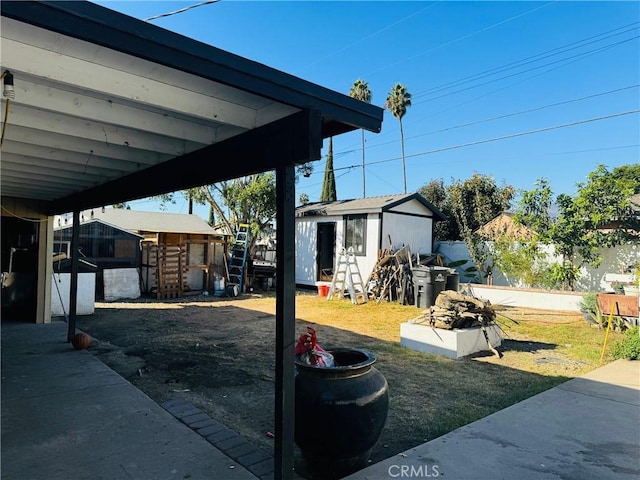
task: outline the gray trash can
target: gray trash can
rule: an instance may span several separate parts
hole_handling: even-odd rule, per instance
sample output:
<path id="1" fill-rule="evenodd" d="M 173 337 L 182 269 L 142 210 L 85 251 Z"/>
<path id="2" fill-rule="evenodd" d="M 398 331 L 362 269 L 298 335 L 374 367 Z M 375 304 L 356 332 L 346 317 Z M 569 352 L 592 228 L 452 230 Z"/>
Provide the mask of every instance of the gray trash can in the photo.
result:
<path id="1" fill-rule="evenodd" d="M 425 309 L 433 305 L 433 291 L 431 277 L 431 272 L 429 267 L 414 267 L 412 270 L 413 283 L 414 287 L 414 303 L 417 308 Z"/>

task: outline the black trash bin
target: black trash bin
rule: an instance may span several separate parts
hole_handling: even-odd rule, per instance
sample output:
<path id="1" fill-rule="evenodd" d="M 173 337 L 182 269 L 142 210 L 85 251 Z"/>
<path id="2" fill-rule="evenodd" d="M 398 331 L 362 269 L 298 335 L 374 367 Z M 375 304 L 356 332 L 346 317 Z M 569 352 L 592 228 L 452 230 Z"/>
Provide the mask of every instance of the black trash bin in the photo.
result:
<path id="1" fill-rule="evenodd" d="M 417 308 L 425 309 L 433 305 L 433 291 L 431 279 L 431 273 L 429 267 L 417 267 L 412 268 L 412 273 L 414 289 L 414 303 Z"/>
<path id="2" fill-rule="evenodd" d="M 447 275 L 446 281 L 445 290 L 451 290 L 457 292 L 459 288 L 459 273 L 458 273 L 454 271 L 450 271 Z"/>
<path id="3" fill-rule="evenodd" d="M 438 296 L 445 288 L 449 269 L 445 267 L 431 267 L 431 282 L 433 286 L 432 290 L 432 294 L 431 305 L 434 305 L 436 300 Z"/>

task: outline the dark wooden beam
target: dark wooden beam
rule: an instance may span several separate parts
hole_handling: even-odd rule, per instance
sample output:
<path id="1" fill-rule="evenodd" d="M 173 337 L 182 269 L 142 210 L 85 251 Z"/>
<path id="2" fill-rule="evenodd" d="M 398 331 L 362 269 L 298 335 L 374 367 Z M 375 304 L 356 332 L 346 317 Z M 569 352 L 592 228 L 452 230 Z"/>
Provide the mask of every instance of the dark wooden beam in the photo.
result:
<path id="1" fill-rule="evenodd" d="M 76 209 L 73 213 L 72 235 L 71 244 L 71 262 L 69 308 L 68 329 L 67 341 L 71 342 L 76 333 L 77 298 L 79 265 L 79 243 L 80 221 L 80 211 Z"/>
<path id="2" fill-rule="evenodd" d="M 276 271 L 276 353 L 275 398 L 275 479 L 280 480 L 292 479 L 293 474 L 295 393 L 294 380 L 295 356 L 294 352 L 295 346 L 295 173 L 293 165 L 283 165 L 276 170 L 276 189 L 277 197 L 276 236 L 277 240 L 276 251 L 277 264 Z"/>
<path id="3" fill-rule="evenodd" d="M 102 206 L 190 188 L 275 169 L 282 165 L 298 165 L 306 162 L 320 159 L 322 144 L 320 111 L 315 110 L 306 110 L 291 115 L 280 120 L 190 153 L 172 159 L 160 164 L 93 188 L 69 196 L 51 203 L 50 215 Z"/>

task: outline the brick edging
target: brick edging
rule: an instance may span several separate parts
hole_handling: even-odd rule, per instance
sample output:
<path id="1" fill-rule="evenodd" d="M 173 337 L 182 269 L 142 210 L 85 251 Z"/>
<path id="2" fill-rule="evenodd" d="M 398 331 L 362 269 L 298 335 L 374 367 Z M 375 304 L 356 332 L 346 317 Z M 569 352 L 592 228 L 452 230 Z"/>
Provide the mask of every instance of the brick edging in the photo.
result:
<path id="1" fill-rule="evenodd" d="M 215 447 L 262 480 L 272 480 L 274 476 L 274 463 L 273 456 L 252 444 L 236 433 L 210 417 L 204 412 L 183 398 L 176 397 L 161 404 L 163 408 L 205 439 Z"/>

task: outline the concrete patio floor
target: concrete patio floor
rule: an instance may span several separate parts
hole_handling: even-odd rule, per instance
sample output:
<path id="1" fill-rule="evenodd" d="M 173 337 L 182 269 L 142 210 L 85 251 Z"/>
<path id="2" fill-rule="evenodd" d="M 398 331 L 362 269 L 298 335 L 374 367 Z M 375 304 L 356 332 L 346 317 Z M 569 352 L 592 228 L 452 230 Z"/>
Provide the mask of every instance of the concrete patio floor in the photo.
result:
<path id="1" fill-rule="evenodd" d="M 633 480 L 640 478 L 640 361 L 618 360 L 509 407 L 405 452 L 350 475 L 346 480 L 377 480 L 399 478 L 440 478 L 450 480 Z"/>
<path id="2" fill-rule="evenodd" d="M 176 479 L 257 480 L 256 476 L 216 448 L 208 441 L 157 404 L 87 351 L 75 351 L 66 341 L 66 324 L 59 322 L 43 325 L 2 322 L 1 479 L 55 480 L 104 479 Z"/>

